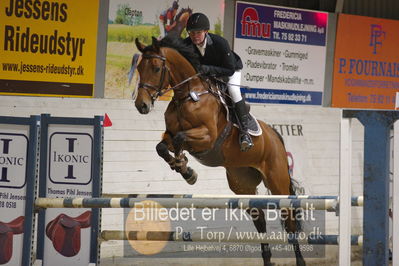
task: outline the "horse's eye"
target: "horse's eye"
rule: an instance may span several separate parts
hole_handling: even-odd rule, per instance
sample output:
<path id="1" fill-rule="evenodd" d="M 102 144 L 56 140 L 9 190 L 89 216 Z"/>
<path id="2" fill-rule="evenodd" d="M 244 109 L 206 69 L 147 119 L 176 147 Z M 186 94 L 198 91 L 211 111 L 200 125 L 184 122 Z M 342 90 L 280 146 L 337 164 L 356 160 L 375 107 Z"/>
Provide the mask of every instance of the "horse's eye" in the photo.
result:
<path id="1" fill-rule="evenodd" d="M 155 67 L 154 69 L 155 73 L 158 73 L 160 71 L 160 67 Z"/>

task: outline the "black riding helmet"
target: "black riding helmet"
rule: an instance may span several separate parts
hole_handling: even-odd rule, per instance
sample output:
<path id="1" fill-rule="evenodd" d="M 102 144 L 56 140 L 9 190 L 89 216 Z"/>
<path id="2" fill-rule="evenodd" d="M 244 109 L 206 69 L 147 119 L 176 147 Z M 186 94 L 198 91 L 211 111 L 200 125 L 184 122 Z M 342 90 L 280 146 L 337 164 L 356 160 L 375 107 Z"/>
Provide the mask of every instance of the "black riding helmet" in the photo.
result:
<path id="1" fill-rule="evenodd" d="M 189 31 L 210 30 L 210 24 L 209 20 L 206 15 L 205 15 L 201 13 L 193 13 L 189 18 L 187 22 L 186 30 Z"/>
<path id="2" fill-rule="evenodd" d="M 178 0 L 176 1 L 174 1 L 172 6 L 174 9 L 178 9 L 179 7 Z"/>

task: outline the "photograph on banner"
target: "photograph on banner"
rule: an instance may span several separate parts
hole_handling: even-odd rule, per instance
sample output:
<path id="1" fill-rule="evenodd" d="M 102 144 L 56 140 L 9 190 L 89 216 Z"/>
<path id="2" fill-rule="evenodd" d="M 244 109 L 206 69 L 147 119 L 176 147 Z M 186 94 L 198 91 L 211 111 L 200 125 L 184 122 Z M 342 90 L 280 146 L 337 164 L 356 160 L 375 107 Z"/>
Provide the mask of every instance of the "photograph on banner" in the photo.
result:
<path id="1" fill-rule="evenodd" d="M 48 0 L 46 1 L 0 1 L 0 62 L 2 71 L 0 71 L 0 94 L 7 95 L 61 96 L 66 97 L 93 97 L 96 65 L 96 56 L 98 21 L 99 0 L 82 1 L 74 0 L 64 1 Z"/>
<path id="2" fill-rule="evenodd" d="M 135 39 L 138 38 L 142 43 L 150 45 L 152 41 L 152 37 L 159 39 L 170 33 L 179 34 L 183 38 L 187 37 L 187 33 L 185 27 L 189 16 L 193 13 L 200 12 L 206 14 L 210 21 L 210 32 L 221 35 L 223 34 L 224 4 L 224 0 L 205 0 L 201 1 L 189 0 L 110 0 L 108 23 L 108 31 L 106 65 L 105 88 L 105 98 L 123 98 L 130 99 L 138 82 L 138 72 L 134 70 L 130 72 L 132 64 L 137 64 L 140 59 L 140 54 L 135 45 Z M 171 92 L 160 97 L 161 100 L 170 100 L 172 95 Z"/>
<path id="3" fill-rule="evenodd" d="M 234 51 L 240 55 L 244 65 L 241 76 L 241 86 L 248 102 L 262 103 L 313 105 L 321 105 L 324 86 L 328 13 L 324 12 L 287 8 L 243 2 L 236 2 Z"/>
<path id="4" fill-rule="evenodd" d="M 332 106 L 342 108 L 382 109 L 395 110 L 398 106 L 396 99 L 399 91 L 399 56 L 397 52 L 397 46 L 399 42 L 399 35 L 396 33 L 399 26 L 399 21 L 343 14 L 339 14 L 336 39 L 333 78 L 332 99 Z"/>

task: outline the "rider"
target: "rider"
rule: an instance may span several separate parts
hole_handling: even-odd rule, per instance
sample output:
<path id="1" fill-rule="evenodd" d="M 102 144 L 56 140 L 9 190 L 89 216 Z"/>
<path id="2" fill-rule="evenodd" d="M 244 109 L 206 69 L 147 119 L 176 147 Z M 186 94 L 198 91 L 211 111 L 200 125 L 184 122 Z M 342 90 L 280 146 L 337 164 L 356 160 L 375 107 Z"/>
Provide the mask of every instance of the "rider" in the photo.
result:
<path id="1" fill-rule="evenodd" d="M 240 57 L 231 50 L 226 39 L 218 35 L 209 33 L 210 25 L 209 20 L 206 15 L 199 13 L 194 13 L 189 17 L 186 28 L 190 36 L 184 40 L 187 44 L 195 46 L 195 50 L 198 54 L 200 58 L 201 68 L 201 72 L 205 74 L 223 78 L 226 80 L 229 78 L 228 91 L 234 103 L 235 111 L 239 119 L 240 133 L 239 139 L 241 151 L 247 151 L 254 145 L 251 138 L 248 133 L 248 125 L 249 115 L 245 104 L 245 100 L 242 98 L 240 88 L 240 83 L 242 64 Z"/>
<path id="2" fill-rule="evenodd" d="M 159 17 L 160 23 L 159 21 L 160 33 L 160 37 L 163 38 L 172 29 L 176 26 L 176 22 L 175 19 L 177 11 L 179 7 L 178 0 L 175 0 L 172 5 L 173 6 L 169 8 L 161 13 Z"/>

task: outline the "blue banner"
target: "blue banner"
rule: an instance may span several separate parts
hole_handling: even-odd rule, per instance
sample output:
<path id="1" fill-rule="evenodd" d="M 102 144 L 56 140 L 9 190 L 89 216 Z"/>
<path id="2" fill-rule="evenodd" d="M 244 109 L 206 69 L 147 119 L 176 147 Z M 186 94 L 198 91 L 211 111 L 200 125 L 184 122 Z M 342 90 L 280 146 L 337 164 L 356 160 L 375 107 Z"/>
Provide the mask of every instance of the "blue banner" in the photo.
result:
<path id="1" fill-rule="evenodd" d="M 322 105 L 322 92 L 305 91 L 283 90 L 277 90 L 269 89 L 241 88 L 241 92 L 245 94 L 245 99 L 247 102 L 258 103 L 288 104 L 311 105 Z"/>

